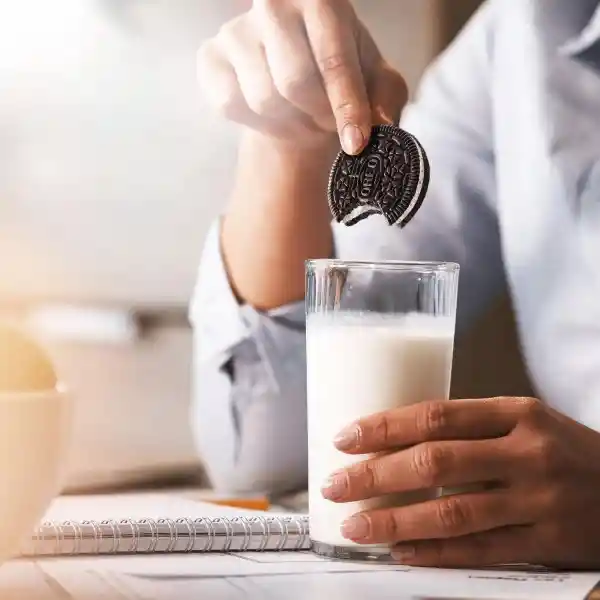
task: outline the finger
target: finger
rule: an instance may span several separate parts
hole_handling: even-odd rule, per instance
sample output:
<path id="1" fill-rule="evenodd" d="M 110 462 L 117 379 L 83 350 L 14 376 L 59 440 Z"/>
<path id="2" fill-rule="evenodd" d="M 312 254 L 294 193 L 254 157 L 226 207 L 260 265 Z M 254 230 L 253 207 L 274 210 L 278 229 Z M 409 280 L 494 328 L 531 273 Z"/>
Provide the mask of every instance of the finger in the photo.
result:
<path id="1" fill-rule="evenodd" d="M 522 412 L 520 404 L 511 398 L 492 398 L 486 399 L 442 401 L 420 403 L 372 415 L 354 422 L 339 432 L 334 441 L 337 448 L 347 453 L 360 454 L 384 451 L 393 448 L 404 447 L 432 440 L 477 439 L 504 436 L 514 428 Z"/>
<path id="2" fill-rule="evenodd" d="M 443 496 L 437 499 L 396 508 L 373 510 L 359 513 L 345 520 L 341 530 L 344 537 L 360 544 L 381 543 L 394 543 L 421 540 L 454 538 L 507 526 L 530 524 L 535 520 L 533 504 L 526 497 L 519 497 L 519 502 L 515 502 L 515 495 L 503 489 L 489 492 Z"/>
<path id="3" fill-rule="evenodd" d="M 336 125 L 334 117 L 302 23 L 297 13 L 292 13 L 285 1 L 276 4 L 263 4 L 258 6 L 255 13 L 262 30 L 266 58 L 271 75 L 279 94 L 300 111 L 308 116 L 324 131 L 335 131 Z"/>
<path id="4" fill-rule="evenodd" d="M 408 100 L 408 89 L 406 83 L 400 74 L 389 66 L 387 63 L 383 62 L 380 68 L 376 69 L 369 83 L 369 96 L 371 100 L 372 114 L 373 122 L 379 124 L 398 124 L 401 112 Z"/>
<path id="5" fill-rule="evenodd" d="M 233 66 L 219 46 L 213 42 L 208 42 L 201 47 L 198 54 L 198 80 L 199 86 L 208 102 L 214 109 L 227 119 L 247 126 L 260 131 L 264 131 L 276 137 L 285 137 L 290 135 L 285 123 L 281 124 L 272 119 L 261 117 L 248 106 Z"/>
<path id="6" fill-rule="evenodd" d="M 257 114 L 266 117 L 274 117 L 283 112 L 284 107 L 291 109 L 278 92 L 271 77 L 263 48 L 258 40 L 253 39 L 247 31 L 247 27 L 236 25 L 234 20 L 233 24 L 223 27 L 219 35 L 222 48 L 234 70 L 242 93 L 250 109 Z"/>
<path id="7" fill-rule="evenodd" d="M 393 124 L 398 123 L 401 111 L 408 99 L 408 88 L 402 76 L 385 61 L 372 37 L 364 25 L 359 22 L 357 35 L 362 72 L 368 74 L 366 80 L 368 95 L 371 104 L 372 120 L 373 124 Z"/>
<path id="8" fill-rule="evenodd" d="M 371 134 L 371 110 L 359 59 L 353 27 L 353 14 L 350 8 L 346 14 L 339 15 L 332 3 L 310 2 L 304 15 L 308 39 L 334 115 L 342 146 L 348 154 L 357 154 L 363 149 Z"/>
<path id="9" fill-rule="evenodd" d="M 416 445 L 401 451 L 364 460 L 332 474 L 322 489 L 322 493 L 325 498 L 336 502 L 350 502 L 400 492 L 493 481 L 506 481 L 511 475 L 519 459 L 511 450 L 509 442 L 504 438 L 499 440 L 453 441 L 431 442 Z"/>
<path id="10" fill-rule="evenodd" d="M 233 21 L 229 27 L 223 27 L 220 34 L 221 44 L 227 57 L 235 72 L 241 91 L 248 106 L 258 116 L 271 121 L 270 126 L 279 126 L 286 129 L 290 133 L 302 134 L 302 130 L 315 128 L 311 119 L 300 111 L 281 96 L 271 75 L 265 52 L 264 46 L 254 37 L 247 24 L 250 20 L 246 18 L 242 25 Z"/>
<path id="11" fill-rule="evenodd" d="M 473 568 L 512 564 L 539 564 L 543 562 L 535 550 L 535 528 L 530 526 L 514 526 L 452 539 L 419 541 L 400 545 L 392 550 L 392 556 L 402 564 L 427 567 L 465 568 L 469 567 Z"/>
<path id="12" fill-rule="evenodd" d="M 228 119 L 243 123 L 256 117 L 247 105 L 240 88 L 235 71 L 233 67 L 216 43 L 209 41 L 202 46 L 198 52 L 197 73 L 198 84 L 205 97 L 211 106 Z"/>

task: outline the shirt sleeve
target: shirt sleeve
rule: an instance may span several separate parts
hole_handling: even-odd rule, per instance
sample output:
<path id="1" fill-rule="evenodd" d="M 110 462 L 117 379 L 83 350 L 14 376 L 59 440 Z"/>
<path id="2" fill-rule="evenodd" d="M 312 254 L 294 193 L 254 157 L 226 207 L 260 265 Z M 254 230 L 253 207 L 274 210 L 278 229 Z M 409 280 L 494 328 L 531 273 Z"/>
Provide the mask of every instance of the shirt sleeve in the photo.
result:
<path id="1" fill-rule="evenodd" d="M 220 220 L 212 226 L 206 241 L 197 284 L 191 306 L 190 317 L 194 330 L 192 425 L 197 446 L 212 483 L 216 489 L 229 492 L 248 492 L 275 493 L 295 490 L 304 487 L 307 477 L 304 303 L 300 302 L 265 313 L 260 312 L 248 305 L 240 305 L 232 292 L 220 250 Z"/>
<path id="2" fill-rule="evenodd" d="M 195 333 L 193 423 L 197 444 L 215 487 L 232 491 L 287 491 L 307 484 L 305 348 L 304 311 L 303 303 L 284 307 L 269 313 L 261 313 L 248 306 L 240 306 L 232 294 L 219 248 L 219 229 L 215 224 L 207 240 L 191 310 Z M 353 227 L 334 226 L 336 256 L 347 259 L 445 260 L 459 262 L 461 269 L 457 331 L 470 321 L 503 286 L 503 274 L 495 202 L 493 134 L 491 124 L 492 55 L 493 50 L 492 13 L 489 2 L 478 12 L 459 37 L 427 73 L 415 103 L 406 110 L 401 126 L 417 136 L 426 150 L 431 164 L 431 181 L 428 194 L 419 212 L 404 230 L 386 226 L 381 219 L 370 218 Z"/>

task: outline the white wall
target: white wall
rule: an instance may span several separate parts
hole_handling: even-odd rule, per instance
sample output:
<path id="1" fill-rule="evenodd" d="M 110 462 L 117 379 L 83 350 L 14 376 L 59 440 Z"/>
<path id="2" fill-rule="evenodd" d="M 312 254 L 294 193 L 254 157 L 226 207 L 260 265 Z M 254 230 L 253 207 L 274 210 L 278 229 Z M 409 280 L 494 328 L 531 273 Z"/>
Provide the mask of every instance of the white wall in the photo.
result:
<path id="1" fill-rule="evenodd" d="M 197 256 L 208 224 L 223 205 L 234 163 L 234 130 L 204 115 L 195 87 L 195 50 L 202 38 L 213 32 L 227 14 L 222 3 L 193 0 L 159 1 L 23 0 L 2 3 L 0 14 L 0 256 L 11 258 L 0 262 L 0 293 L 148 302 L 186 302 L 192 285 Z"/>

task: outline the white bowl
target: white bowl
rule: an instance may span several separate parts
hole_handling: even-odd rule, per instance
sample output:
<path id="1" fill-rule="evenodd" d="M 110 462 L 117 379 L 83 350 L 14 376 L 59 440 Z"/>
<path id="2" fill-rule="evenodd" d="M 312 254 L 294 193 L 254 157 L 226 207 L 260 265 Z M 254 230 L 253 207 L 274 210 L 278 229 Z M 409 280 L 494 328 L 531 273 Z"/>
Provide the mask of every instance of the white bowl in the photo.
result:
<path id="1" fill-rule="evenodd" d="M 64 469 L 69 441 L 71 413 L 69 393 L 61 387 L 53 390 L 24 392 L 0 392 L 0 563 L 17 554 L 23 540 L 30 536 L 52 500 L 60 491 L 62 473 Z"/>

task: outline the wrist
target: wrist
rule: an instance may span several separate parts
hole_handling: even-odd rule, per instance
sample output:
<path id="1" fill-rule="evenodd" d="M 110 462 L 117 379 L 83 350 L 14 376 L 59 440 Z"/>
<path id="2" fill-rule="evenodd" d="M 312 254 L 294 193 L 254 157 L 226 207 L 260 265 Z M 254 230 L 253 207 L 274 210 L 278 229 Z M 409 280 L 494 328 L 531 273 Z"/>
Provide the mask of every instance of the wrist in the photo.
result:
<path id="1" fill-rule="evenodd" d="M 339 140 L 336 134 L 321 134 L 308 140 L 288 140 L 275 138 L 253 130 L 248 129 L 244 131 L 241 146 L 241 153 L 251 152 L 255 156 L 261 157 L 265 164 L 271 164 L 270 160 L 275 161 L 273 165 L 284 169 L 289 173 L 299 169 L 316 173 L 323 173 L 327 175 L 336 155 L 340 148 Z"/>
<path id="2" fill-rule="evenodd" d="M 223 255 L 233 288 L 239 298 L 261 309 L 273 308 L 301 298 L 304 290 L 304 261 L 310 257 L 330 255 L 332 243 L 331 220 L 326 192 L 328 176 L 336 150 L 334 144 L 316 144 L 309 148 L 297 148 L 249 130 L 242 138 L 235 182 L 231 201 L 222 225 L 221 238 Z"/>

